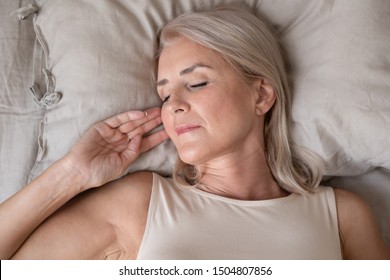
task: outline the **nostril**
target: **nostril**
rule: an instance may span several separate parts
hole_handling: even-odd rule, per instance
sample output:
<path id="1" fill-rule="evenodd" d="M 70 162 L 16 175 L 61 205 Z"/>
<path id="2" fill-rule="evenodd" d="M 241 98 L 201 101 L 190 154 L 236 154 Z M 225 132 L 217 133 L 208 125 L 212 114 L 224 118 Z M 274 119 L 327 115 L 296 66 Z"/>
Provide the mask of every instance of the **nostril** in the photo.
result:
<path id="1" fill-rule="evenodd" d="M 184 112 L 184 110 L 180 108 L 178 109 L 177 110 L 176 108 L 175 113 L 180 113 Z"/>

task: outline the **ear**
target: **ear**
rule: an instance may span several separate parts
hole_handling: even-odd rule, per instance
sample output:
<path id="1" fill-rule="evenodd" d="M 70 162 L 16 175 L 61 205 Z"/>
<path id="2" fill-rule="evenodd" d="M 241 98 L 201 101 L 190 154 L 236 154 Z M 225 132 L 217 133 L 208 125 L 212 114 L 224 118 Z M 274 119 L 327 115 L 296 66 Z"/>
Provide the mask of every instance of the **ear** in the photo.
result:
<path id="1" fill-rule="evenodd" d="M 256 114 L 260 116 L 264 115 L 271 109 L 275 102 L 276 98 L 276 94 L 273 86 L 268 79 L 264 78 L 258 78 L 254 83 L 254 90 L 256 106 Z"/>

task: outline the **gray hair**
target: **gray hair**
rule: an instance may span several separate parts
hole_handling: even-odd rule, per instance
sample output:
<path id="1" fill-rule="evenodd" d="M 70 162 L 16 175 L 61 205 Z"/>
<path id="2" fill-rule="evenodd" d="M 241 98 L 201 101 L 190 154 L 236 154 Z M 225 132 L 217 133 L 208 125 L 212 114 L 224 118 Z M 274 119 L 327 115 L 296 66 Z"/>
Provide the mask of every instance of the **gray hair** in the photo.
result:
<path id="1" fill-rule="evenodd" d="M 291 192 L 302 193 L 312 190 L 319 185 L 323 174 L 323 163 L 320 157 L 307 149 L 292 144 L 291 135 L 289 130 L 291 119 L 291 95 L 288 83 L 282 51 L 279 42 L 270 26 L 253 13 L 246 9 L 237 7 L 220 7 L 207 11 L 186 13 L 179 16 L 165 24 L 159 33 L 158 39 L 159 55 L 166 44 L 178 37 L 185 37 L 203 46 L 216 51 L 222 55 L 226 61 L 244 77 L 247 82 L 259 77 L 265 78 L 272 83 L 276 96 L 276 102 L 265 117 L 264 132 L 266 156 L 269 167 L 275 179 L 281 187 Z M 192 185 L 197 183 L 201 175 L 196 167 L 185 163 L 179 159 L 176 167 L 173 176 L 178 183 Z"/>

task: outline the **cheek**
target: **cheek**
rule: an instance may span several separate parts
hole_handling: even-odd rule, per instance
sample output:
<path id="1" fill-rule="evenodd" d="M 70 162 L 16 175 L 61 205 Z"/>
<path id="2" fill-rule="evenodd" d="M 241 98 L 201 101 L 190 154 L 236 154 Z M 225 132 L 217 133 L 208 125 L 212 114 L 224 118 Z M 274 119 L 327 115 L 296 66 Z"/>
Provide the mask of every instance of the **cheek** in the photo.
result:
<path id="1" fill-rule="evenodd" d="M 166 109 L 165 110 L 163 106 L 161 113 L 161 116 L 162 122 L 167 133 L 170 138 L 172 139 L 174 131 L 172 118 L 169 115 Z"/>

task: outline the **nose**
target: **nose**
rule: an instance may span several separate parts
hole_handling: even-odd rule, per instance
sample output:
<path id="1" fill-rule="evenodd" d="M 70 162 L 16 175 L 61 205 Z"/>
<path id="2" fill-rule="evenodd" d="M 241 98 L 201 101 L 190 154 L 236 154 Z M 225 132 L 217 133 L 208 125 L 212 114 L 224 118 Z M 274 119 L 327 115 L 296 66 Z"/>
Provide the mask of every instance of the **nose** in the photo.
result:
<path id="1" fill-rule="evenodd" d="M 175 94 L 171 94 L 170 98 L 167 104 L 165 104 L 169 107 L 167 108 L 170 112 L 175 114 L 188 112 L 190 109 L 190 105 L 186 99 L 185 94 L 186 93 L 173 93 Z"/>

